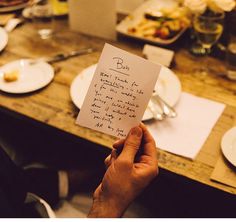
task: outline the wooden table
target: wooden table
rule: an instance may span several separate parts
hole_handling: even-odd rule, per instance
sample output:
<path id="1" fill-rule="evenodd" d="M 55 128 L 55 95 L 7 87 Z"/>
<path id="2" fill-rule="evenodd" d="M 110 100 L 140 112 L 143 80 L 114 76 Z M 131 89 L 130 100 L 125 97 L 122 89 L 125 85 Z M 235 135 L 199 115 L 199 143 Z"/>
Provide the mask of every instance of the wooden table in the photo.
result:
<path id="1" fill-rule="evenodd" d="M 85 68 L 97 62 L 105 41 L 101 39 L 87 36 L 76 33 L 70 31 L 66 20 L 57 20 L 56 25 L 57 33 L 53 40 L 45 40 L 43 41 L 36 37 L 35 30 L 33 24 L 29 22 L 24 24 L 11 33 L 10 32 L 9 43 L 5 50 L 0 56 L 0 66 L 13 60 L 23 58 L 36 58 L 41 56 L 50 55 L 90 46 L 97 50 L 94 53 L 77 57 L 64 61 L 58 62 L 53 65 L 57 71 L 54 81 L 49 85 L 41 90 L 32 93 L 21 95 L 12 95 L 0 92 L 0 101 L 1 109 L 5 110 L 29 117 L 40 122 L 101 145 L 110 148 L 114 141 L 113 137 L 87 129 L 75 125 L 75 119 L 79 111 L 72 102 L 70 96 L 70 85 L 77 74 Z M 236 83 L 212 73 L 220 73 L 225 71 L 224 64 L 218 60 L 213 58 L 198 58 L 193 56 L 185 49 L 177 47 L 175 57 L 175 63 L 173 70 L 179 78 L 182 84 L 183 91 L 220 102 L 225 103 L 227 106 L 223 114 L 220 118 L 197 157 L 194 161 L 164 151 L 160 151 L 159 160 L 159 166 L 164 169 L 188 178 L 236 195 L 236 189 L 210 180 L 210 176 L 213 170 L 217 160 L 221 154 L 220 147 L 220 143 L 222 136 L 225 132 L 236 124 Z M 130 52 L 142 56 L 143 43 L 125 38 L 121 38 L 116 42 L 108 42 Z M 198 73 L 199 64 L 206 65 L 212 68 L 212 72 L 206 75 Z"/>

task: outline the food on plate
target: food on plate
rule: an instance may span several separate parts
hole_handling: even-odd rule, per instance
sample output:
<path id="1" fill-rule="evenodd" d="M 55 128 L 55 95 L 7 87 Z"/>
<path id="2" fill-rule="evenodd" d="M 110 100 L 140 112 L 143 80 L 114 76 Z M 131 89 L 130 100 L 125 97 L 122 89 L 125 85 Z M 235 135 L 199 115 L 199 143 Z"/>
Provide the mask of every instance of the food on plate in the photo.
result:
<path id="1" fill-rule="evenodd" d="M 0 0 L 0 7 L 7 7 L 16 5 L 28 2 L 30 0 Z"/>
<path id="2" fill-rule="evenodd" d="M 140 21 L 133 26 L 128 28 L 128 33 L 138 36 L 147 38 L 151 38 L 170 39 L 174 37 L 183 30 L 187 28 L 190 24 L 190 21 L 182 9 L 183 8 L 179 8 L 174 11 L 168 11 L 163 9 L 162 11 L 146 11 L 143 15 Z"/>
<path id="3" fill-rule="evenodd" d="M 14 71 L 6 72 L 4 73 L 3 78 L 6 82 L 10 82 L 17 81 L 19 77 L 19 71 L 17 70 L 12 70 Z"/>

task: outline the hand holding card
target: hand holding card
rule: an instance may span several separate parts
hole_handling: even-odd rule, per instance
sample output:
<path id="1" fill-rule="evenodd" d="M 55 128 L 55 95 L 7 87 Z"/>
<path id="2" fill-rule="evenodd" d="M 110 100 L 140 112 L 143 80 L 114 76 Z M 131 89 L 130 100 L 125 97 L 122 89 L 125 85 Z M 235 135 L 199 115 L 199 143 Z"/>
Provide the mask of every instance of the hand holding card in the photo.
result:
<path id="1" fill-rule="evenodd" d="M 76 123 L 82 126 L 86 127 L 121 138 L 125 138 L 131 128 L 135 126 L 139 125 L 153 91 L 161 66 L 148 61 L 140 57 L 131 54 L 123 50 L 114 47 L 106 43 L 91 83 L 78 117 Z"/>

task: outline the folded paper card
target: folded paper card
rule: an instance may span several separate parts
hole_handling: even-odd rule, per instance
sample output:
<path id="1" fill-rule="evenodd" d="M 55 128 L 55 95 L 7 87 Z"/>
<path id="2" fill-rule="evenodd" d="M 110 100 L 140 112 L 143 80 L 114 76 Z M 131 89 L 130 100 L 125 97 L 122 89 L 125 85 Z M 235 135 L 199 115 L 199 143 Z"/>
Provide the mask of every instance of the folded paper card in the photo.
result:
<path id="1" fill-rule="evenodd" d="M 69 23 L 70 27 L 73 31 L 77 31 L 83 33 L 87 35 L 97 36 L 102 38 L 114 40 L 116 39 L 116 24 L 117 20 L 116 7 L 116 1 L 106 0 L 95 0 L 91 1 L 85 0 L 69 0 Z"/>
<path id="2" fill-rule="evenodd" d="M 142 58 L 107 44 L 105 45 L 95 72 L 78 117 L 76 123 L 82 126 L 86 127 L 121 138 L 124 138 L 132 127 L 137 126 L 140 122 L 151 96 L 159 74 L 161 66 L 153 63 Z"/>
<path id="3" fill-rule="evenodd" d="M 172 61 L 174 55 L 174 51 L 162 48 L 156 46 L 148 45 L 150 44 L 145 44 L 143 49 L 143 53 L 146 58 L 150 61 L 151 61 L 155 63 L 161 64 L 167 67 L 169 67 Z"/>
<path id="4" fill-rule="evenodd" d="M 221 115 L 225 107 L 225 105 L 214 101 L 203 98 L 198 97 L 187 93 L 182 93 L 181 98 L 176 107 L 175 107 L 178 114 L 177 118 L 171 119 L 167 119 L 161 122 L 155 122 L 147 125 L 156 141 L 158 147 L 166 151 L 189 158 L 194 159 L 198 153 L 205 142 L 210 133 L 218 119 Z"/>

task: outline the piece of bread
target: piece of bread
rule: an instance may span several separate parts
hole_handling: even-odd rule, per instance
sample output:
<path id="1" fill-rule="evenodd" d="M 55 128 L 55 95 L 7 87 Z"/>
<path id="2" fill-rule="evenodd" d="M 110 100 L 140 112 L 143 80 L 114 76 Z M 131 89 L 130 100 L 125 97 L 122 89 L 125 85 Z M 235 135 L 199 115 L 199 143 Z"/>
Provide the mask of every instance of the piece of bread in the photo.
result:
<path id="1" fill-rule="evenodd" d="M 16 70 L 9 72 L 5 72 L 3 76 L 3 77 L 6 82 L 10 82 L 17 81 L 19 76 L 19 71 L 17 70 Z"/>

